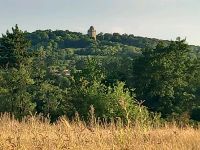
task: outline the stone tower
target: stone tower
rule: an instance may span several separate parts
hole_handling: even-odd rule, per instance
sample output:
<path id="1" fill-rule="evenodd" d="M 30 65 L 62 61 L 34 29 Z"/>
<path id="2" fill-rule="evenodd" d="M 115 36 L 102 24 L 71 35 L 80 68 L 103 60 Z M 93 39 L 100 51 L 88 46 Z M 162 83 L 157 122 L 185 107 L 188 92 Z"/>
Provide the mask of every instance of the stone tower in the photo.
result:
<path id="1" fill-rule="evenodd" d="M 88 31 L 88 35 L 93 38 L 94 38 L 96 42 L 96 31 L 92 25 Z"/>

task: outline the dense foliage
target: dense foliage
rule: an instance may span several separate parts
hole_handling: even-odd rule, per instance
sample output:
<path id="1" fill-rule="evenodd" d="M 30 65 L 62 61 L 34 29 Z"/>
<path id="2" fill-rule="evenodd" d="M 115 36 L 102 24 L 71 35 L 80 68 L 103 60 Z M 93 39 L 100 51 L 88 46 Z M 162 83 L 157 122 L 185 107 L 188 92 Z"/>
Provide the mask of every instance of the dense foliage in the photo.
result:
<path id="1" fill-rule="evenodd" d="M 22 32 L 16 24 L 11 33 L 8 31 L 0 40 L 0 112 L 7 112 L 14 113 L 16 117 L 20 118 L 29 114 L 36 113 L 51 117 L 52 121 L 63 115 L 73 118 L 77 112 L 84 120 L 88 120 L 90 109 L 93 108 L 96 116 L 101 119 L 115 119 L 120 118 L 125 122 L 135 121 L 139 118 L 142 120 L 146 120 L 152 116 L 151 112 L 160 113 L 163 118 L 175 118 L 186 120 L 192 119 L 199 120 L 198 114 L 200 105 L 200 77 L 199 46 L 189 46 L 185 40 L 169 41 L 139 37 L 132 35 L 113 33 L 115 34 L 101 33 L 97 35 L 97 41 L 86 35 L 75 32 L 57 30 L 55 31 L 47 30 L 43 31 L 39 30 L 32 33 Z"/>

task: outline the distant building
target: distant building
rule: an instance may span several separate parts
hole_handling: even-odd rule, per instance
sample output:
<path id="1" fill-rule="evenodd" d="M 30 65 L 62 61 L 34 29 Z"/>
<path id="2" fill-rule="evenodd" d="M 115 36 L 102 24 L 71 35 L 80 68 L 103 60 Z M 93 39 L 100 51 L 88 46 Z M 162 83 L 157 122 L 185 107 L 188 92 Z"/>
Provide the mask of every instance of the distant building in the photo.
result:
<path id="1" fill-rule="evenodd" d="M 70 70 L 66 69 L 64 70 L 63 71 L 64 75 L 66 76 L 70 76 Z"/>
<path id="2" fill-rule="evenodd" d="M 96 31 L 92 25 L 88 31 L 88 34 L 92 39 L 93 37 L 96 42 Z"/>

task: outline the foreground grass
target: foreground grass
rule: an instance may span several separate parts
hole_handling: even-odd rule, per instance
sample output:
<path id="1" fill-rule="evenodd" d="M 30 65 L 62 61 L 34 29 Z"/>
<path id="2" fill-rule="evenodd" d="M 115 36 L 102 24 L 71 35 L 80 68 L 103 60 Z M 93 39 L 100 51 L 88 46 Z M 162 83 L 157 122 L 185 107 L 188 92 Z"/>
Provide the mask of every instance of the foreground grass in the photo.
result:
<path id="1" fill-rule="evenodd" d="M 110 150 L 114 149 L 127 150 L 156 150 L 154 149 L 163 150 L 200 150 L 200 129 L 186 128 L 178 128 L 174 126 L 167 126 L 160 128 L 148 130 L 142 130 L 137 127 L 133 127 L 125 128 L 117 127 L 113 125 L 96 125 L 92 127 L 87 127 L 81 121 L 69 123 L 63 118 L 55 124 L 51 124 L 47 121 L 40 121 L 38 118 L 32 117 L 24 119 L 22 122 L 19 122 L 14 119 L 10 119 L 9 115 L 5 115 L 0 118 L 0 149 L 5 150 L 15 149 L 26 150 L 55 150 L 59 149 L 86 150 Z"/>

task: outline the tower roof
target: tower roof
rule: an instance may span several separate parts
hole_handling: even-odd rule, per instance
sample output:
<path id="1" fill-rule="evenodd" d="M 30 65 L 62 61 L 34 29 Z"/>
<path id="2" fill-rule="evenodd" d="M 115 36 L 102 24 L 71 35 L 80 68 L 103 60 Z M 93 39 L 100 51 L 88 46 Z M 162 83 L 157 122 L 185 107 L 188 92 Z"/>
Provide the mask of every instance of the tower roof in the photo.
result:
<path id="1" fill-rule="evenodd" d="M 91 26 L 89 30 L 94 30 L 94 26 Z"/>

